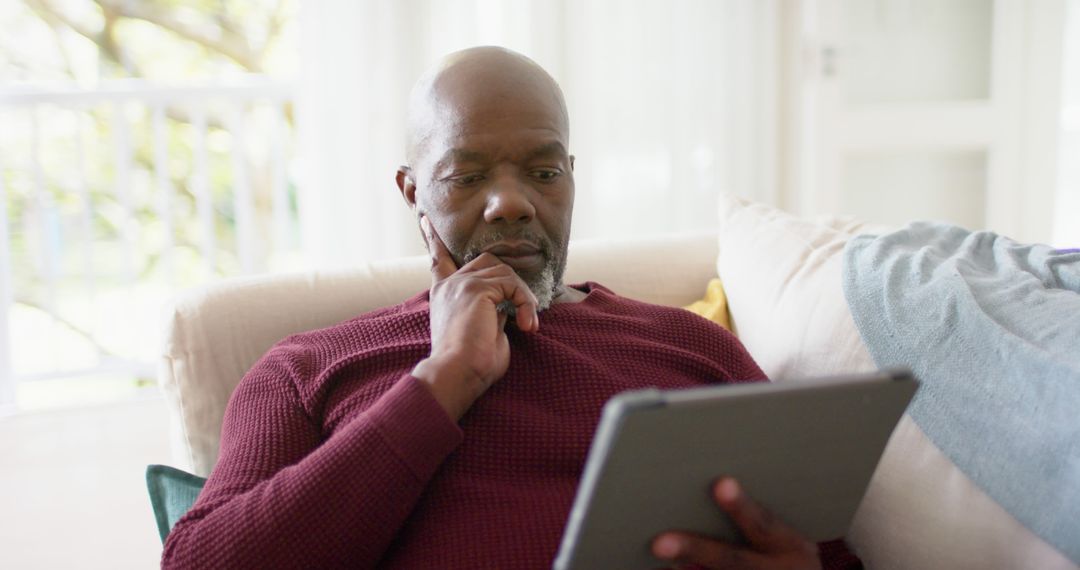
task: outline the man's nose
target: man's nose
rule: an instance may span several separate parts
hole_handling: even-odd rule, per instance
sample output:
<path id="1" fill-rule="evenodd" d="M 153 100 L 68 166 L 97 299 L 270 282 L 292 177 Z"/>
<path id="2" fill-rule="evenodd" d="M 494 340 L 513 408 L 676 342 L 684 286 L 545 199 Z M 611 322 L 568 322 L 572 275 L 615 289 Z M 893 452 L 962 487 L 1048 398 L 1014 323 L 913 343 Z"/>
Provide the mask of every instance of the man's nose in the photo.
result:
<path id="1" fill-rule="evenodd" d="M 531 221 L 535 214 L 535 208 L 528 195 L 529 189 L 519 181 L 513 180 L 498 181 L 489 188 L 484 216 L 487 223 L 526 223 Z"/>

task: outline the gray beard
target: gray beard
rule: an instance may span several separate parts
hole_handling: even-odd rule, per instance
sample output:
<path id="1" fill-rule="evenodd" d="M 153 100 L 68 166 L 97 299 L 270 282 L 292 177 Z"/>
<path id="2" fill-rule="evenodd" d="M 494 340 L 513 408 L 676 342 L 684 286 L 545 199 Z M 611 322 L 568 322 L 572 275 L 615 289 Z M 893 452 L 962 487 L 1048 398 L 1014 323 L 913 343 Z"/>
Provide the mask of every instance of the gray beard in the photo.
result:
<path id="1" fill-rule="evenodd" d="M 559 254 L 554 251 L 551 241 L 537 234 L 530 232 L 525 232 L 514 237 L 520 239 L 525 239 L 539 245 L 545 264 L 538 274 L 518 274 L 536 297 L 538 301 L 538 312 L 549 308 L 557 295 L 556 290 L 561 284 L 562 260 L 558 258 Z M 491 244 L 504 240 L 507 236 L 500 233 L 495 233 L 485 236 L 467 245 L 466 250 L 462 256 L 462 265 L 471 261 L 481 254 L 484 248 Z M 511 322 L 516 315 L 518 308 L 510 301 L 503 301 L 496 306 L 498 311 L 507 315 Z"/>

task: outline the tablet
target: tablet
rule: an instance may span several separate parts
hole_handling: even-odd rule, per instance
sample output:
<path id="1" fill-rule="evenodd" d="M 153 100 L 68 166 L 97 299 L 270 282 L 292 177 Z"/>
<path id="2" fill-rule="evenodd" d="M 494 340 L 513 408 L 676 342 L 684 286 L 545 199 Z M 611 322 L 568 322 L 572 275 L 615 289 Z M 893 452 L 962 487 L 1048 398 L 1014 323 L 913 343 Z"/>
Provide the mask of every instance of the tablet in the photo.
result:
<path id="1" fill-rule="evenodd" d="M 875 374 L 789 382 L 729 385 L 666 391 L 650 389 L 617 394 L 605 405 L 554 565 L 557 570 L 609 568 L 643 569 L 666 565 L 650 554 L 651 541 L 664 530 L 685 530 L 737 543 L 742 542 L 734 525 L 712 500 L 711 488 L 719 476 L 735 476 L 748 494 L 782 520 L 815 542 L 844 537 L 890 436 L 918 386 L 908 371 L 886 371 Z"/>

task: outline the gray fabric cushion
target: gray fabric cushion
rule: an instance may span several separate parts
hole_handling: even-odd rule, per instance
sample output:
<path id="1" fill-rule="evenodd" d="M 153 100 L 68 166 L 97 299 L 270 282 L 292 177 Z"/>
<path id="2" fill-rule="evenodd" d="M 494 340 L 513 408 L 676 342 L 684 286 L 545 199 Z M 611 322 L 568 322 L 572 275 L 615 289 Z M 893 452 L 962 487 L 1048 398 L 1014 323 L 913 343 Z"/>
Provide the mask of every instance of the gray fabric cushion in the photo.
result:
<path id="1" fill-rule="evenodd" d="M 1060 253 L 1045 245 L 1020 243 L 991 232 L 975 232 L 943 223 L 915 222 L 902 230 L 881 236 L 854 237 L 845 249 L 844 286 L 855 322 L 871 355 L 880 367 L 910 365 L 923 384 L 908 412 L 935 445 L 991 497 L 1030 529 L 1080 565 L 1080 424 L 1076 420 L 1080 405 L 1080 273 L 1080 253 Z"/>

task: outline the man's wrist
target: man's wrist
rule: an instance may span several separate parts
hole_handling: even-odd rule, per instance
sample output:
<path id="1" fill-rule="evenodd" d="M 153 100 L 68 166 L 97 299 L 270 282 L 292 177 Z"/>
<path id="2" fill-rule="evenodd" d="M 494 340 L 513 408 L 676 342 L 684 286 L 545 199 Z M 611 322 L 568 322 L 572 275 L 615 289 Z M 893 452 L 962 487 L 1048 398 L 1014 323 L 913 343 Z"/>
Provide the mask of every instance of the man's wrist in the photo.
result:
<path id="1" fill-rule="evenodd" d="M 434 399 L 454 421 L 458 421 L 472 405 L 482 392 L 480 380 L 468 366 L 460 364 L 452 359 L 431 356 L 420 361 L 412 370 L 412 376 L 419 380 L 431 393 Z"/>

